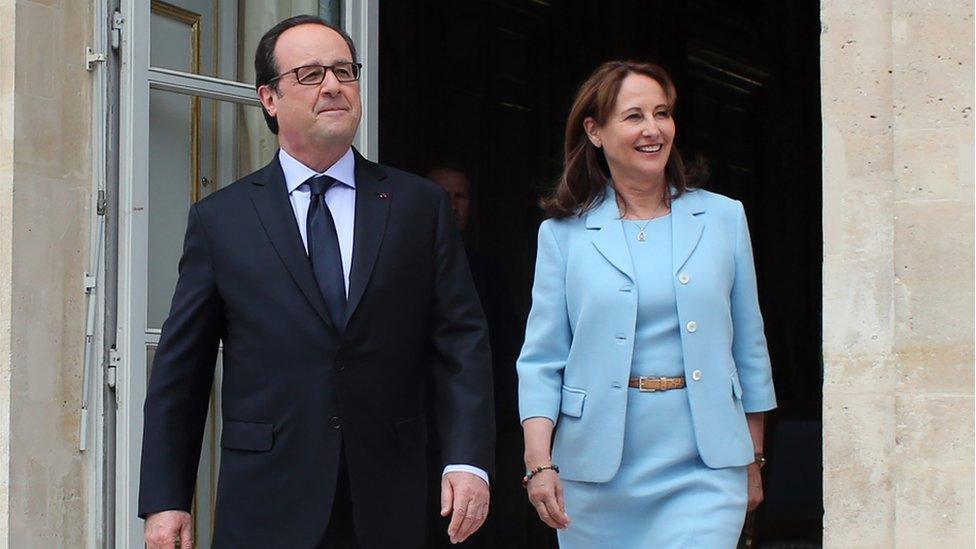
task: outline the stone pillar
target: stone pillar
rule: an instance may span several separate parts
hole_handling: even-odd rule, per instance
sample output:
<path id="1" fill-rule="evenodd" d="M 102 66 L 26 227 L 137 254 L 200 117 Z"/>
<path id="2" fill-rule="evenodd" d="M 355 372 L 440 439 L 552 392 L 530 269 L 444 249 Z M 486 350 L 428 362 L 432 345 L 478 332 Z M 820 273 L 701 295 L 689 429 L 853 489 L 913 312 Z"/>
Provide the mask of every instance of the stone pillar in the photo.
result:
<path id="1" fill-rule="evenodd" d="M 0 547 L 6 547 L 9 529 L 9 469 L 10 447 L 9 426 L 10 418 L 11 338 L 12 251 L 13 203 L 14 109 L 15 13 L 14 0 L 0 0 Z"/>
<path id="2" fill-rule="evenodd" d="M 91 77 L 85 69 L 84 47 L 91 43 L 92 12 L 89 2 L 62 0 L 0 0 L 0 547 L 84 547 L 86 536 L 85 476 L 82 456 L 78 449 L 79 412 L 82 386 L 84 319 L 83 274 L 87 267 L 90 198 L 92 189 L 91 114 Z"/>
<path id="3" fill-rule="evenodd" d="M 824 431 L 825 545 L 829 547 L 926 547 L 937 541 L 942 547 L 973 547 L 974 357 L 973 6 L 971 1 L 928 2 L 913 0 L 854 1 L 826 0 L 822 3 L 822 81 L 824 176 Z"/>

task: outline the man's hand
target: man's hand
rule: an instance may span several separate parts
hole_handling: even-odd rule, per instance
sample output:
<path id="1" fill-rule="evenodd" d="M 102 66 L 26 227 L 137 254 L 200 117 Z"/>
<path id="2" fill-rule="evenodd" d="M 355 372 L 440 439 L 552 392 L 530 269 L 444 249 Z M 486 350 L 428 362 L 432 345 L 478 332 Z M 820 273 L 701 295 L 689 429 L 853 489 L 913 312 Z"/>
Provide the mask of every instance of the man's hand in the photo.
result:
<path id="1" fill-rule="evenodd" d="M 448 534 L 452 543 L 461 543 L 481 527 L 487 516 L 489 508 L 489 488 L 486 482 L 476 475 L 466 472 L 456 471 L 443 474 L 441 488 L 441 516 L 447 517 L 451 514 L 451 521 L 448 527 Z"/>
<path id="2" fill-rule="evenodd" d="M 760 468 L 758 464 L 753 463 L 748 466 L 748 511 L 754 511 L 762 502 L 764 498 L 761 473 Z"/>
<path id="3" fill-rule="evenodd" d="M 191 549 L 193 545 L 192 520 L 190 513 L 179 510 L 168 510 L 150 514 L 146 519 L 144 531 L 146 544 L 148 549 Z"/>

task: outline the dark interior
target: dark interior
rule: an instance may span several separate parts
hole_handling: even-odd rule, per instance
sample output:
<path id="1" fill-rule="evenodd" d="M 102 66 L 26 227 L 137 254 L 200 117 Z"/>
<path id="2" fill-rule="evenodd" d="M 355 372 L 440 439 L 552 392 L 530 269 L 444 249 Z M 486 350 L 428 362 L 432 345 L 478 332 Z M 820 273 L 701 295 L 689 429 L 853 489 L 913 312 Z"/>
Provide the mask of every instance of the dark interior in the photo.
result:
<path id="1" fill-rule="evenodd" d="M 575 1 L 428 0 L 423 2 L 385 2 L 380 6 L 379 69 L 379 161 L 420 174 L 439 164 L 463 170 L 472 181 L 472 218 L 464 238 L 495 289 L 485 303 L 493 331 L 499 423 L 499 453 L 491 522 L 467 545 L 486 547 L 555 547 L 554 537 L 528 506 L 520 484 L 522 451 L 515 411 L 514 362 L 530 301 L 537 227 L 543 217 L 536 200 L 556 181 L 561 165 L 563 128 L 575 90 L 596 66 L 609 59 L 651 60 L 669 69 L 678 87 L 677 145 L 686 159 L 702 156 L 712 171 L 705 188 L 743 201 L 749 219 L 779 406 L 767 419 L 766 503 L 748 517 L 744 534 L 753 547 L 818 547 L 822 538 L 821 384 L 822 240 L 819 3 L 766 0 L 728 3 L 716 0 L 579 2 Z"/>

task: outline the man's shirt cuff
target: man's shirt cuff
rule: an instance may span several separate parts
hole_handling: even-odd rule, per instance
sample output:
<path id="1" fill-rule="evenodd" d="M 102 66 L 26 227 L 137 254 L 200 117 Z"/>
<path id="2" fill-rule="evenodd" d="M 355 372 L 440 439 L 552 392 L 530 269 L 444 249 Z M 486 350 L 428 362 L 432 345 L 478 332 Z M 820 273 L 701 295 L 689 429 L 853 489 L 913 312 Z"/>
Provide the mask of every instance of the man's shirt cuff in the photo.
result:
<path id="1" fill-rule="evenodd" d="M 465 472 L 473 474 L 477 476 L 490 486 L 488 474 L 480 468 L 468 465 L 458 464 L 449 464 L 444 469 L 442 476 L 452 472 Z"/>

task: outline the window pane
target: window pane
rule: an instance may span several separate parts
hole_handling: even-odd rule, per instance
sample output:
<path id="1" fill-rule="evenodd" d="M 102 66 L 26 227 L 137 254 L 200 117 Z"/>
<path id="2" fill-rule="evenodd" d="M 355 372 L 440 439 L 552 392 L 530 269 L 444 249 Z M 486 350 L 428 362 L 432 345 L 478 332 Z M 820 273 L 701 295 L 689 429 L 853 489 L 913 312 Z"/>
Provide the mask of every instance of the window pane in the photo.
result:
<path id="1" fill-rule="evenodd" d="M 271 160 L 277 148 L 277 141 L 265 124 L 260 108 L 152 90 L 150 94 L 149 201 L 148 300 L 147 325 L 150 330 L 159 330 L 168 314 L 178 275 L 178 266 L 189 208 L 192 203 L 264 165 Z"/>
<path id="2" fill-rule="evenodd" d="M 216 22 L 214 5 L 224 2 L 220 0 L 176 0 L 172 2 L 153 0 L 151 4 L 150 35 L 150 62 L 152 66 L 211 76 L 216 76 L 215 60 L 220 32 L 220 24 Z"/>
<path id="3" fill-rule="evenodd" d="M 345 23 L 342 17 L 342 8 L 343 2 L 340 0 L 319 0 L 319 16 L 333 24 L 345 28 Z"/>
<path id="4" fill-rule="evenodd" d="M 166 1 L 152 0 L 150 59 L 151 66 L 176 70 L 236 81 L 252 83 L 254 79 L 254 54 L 260 37 L 277 22 L 295 15 L 316 14 L 333 23 L 341 25 L 342 0 L 172 0 Z"/>
<path id="5" fill-rule="evenodd" d="M 316 0 L 275 0 L 271 1 L 259 0 L 239 0 L 241 21 L 240 30 L 240 49 L 237 55 L 237 70 L 240 82 L 255 82 L 254 59 L 255 53 L 259 40 L 264 33 L 278 22 L 294 15 L 307 14 L 316 14 L 318 9 Z"/>

